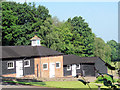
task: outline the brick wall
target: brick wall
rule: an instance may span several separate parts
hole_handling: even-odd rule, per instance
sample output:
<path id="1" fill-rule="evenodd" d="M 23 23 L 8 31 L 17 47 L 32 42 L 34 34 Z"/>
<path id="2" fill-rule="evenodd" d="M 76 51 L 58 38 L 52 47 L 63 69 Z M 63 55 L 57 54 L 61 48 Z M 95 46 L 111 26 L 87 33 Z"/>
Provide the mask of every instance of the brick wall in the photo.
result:
<path id="1" fill-rule="evenodd" d="M 14 74 L 7 74 L 1 76 L 5 77 L 16 77 L 16 73 Z"/>
<path id="2" fill-rule="evenodd" d="M 35 77 L 37 77 L 37 70 L 38 72 L 38 77 L 40 77 L 40 58 L 35 58 L 34 61 L 34 65 L 35 63 L 34 67 L 35 73 Z M 37 64 L 38 66 L 38 71 L 37 68 Z"/>
<path id="3" fill-rule="evenodd" d="M 47 78 L 49 78 L 50 74 L 49 76 L 50 68 L 50 63 L 55 63 L 55 77 L 63 77 L 63 56 L 52 56 L 48 57 L 44 57 L 38 58 L 33 59 L 35 60 L 35 76 L 37 76 L 37 63 L 38 65 L 38 72 L 39 70 L 38 74 L 39 78 L 41 74 L 41 78 L 42 77 Z M 44 63 L 48 63 L 48 69 L 47 70 L 43 70 L 43 65 Z M 56 62 L 60 62 L 60 68 L 56 68 Z M 40 64 L 41 62 L 41 66 Z M 41 70 L 41 73 L 40 72 Z"/>
<path id="4" fill-rule="evenodd" d="M 23 77 L 34 78 L 35 77 L 34 73 L 33 75 L 26 75 Z"/>

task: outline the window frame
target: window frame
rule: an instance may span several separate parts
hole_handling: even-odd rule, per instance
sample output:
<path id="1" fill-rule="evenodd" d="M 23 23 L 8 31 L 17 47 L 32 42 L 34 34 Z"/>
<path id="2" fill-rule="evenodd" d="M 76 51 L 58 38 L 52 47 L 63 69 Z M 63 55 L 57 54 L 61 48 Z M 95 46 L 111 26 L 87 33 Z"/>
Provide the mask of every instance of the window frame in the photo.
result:
<path id="1" fill-rule="evenodd" d="M 67 65 L 67 72 L 68 71 L 72 70 L 71 69 L 71 65 Z M 68 67 L 68 66 L 70 66 L 70 70 Z"/>
<path id="2" fill-rule="evenodd" d="M 8 61 L 7 64 L 7 69 L 14 69 L 14 61 Z M 13 67 L 8 67 L 8 63 L 13 63 Z"/>
<path id="3" fill-rule="evenodd" d="M 48 63 L 44 63 L 43 64 L 43 65 L 42 64 L 43 70 L 48 70 Z M 45 64 L 47 64 L 47 68 L 46 68 L 43 67 L 44 65 Z"/>
<path id="4" fill-rule="evenodd" d="M 36 40 L 33 40 L 32 43 L 32 45 L 36 45 Z"/>
<path id="5" fill-rule="evenodd" d="M 79 69 L 80 69 L 80 64 L 76 64 L 76 69 Z M 79 65 L 79 67 L 77 68 L 77 65 Z"/>
<path id="6" fill-rule="evenodd" d="M 30 67 L 30 60 L 25 60 L 24 61 L 24 67 Z M 28 61 L 29 63 L 29 65 L 25 65 L 25 62 Z"/>
<path id="7" fill-rule="evenodd" d="M 59 62 L 55 62 L 58 63 L 59 63 L 59 67 L 55 67 L 57 68 L 60 68 L 61 67 L 61 63 Z"/>

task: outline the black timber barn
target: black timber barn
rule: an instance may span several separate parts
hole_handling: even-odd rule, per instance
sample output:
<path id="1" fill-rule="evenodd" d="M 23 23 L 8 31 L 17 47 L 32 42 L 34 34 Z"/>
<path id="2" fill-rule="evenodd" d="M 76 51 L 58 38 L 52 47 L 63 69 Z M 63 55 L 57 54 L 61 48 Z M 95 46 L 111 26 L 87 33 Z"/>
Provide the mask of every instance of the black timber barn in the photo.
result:
<path id="1" fill-rule="evenodd" d="M 38 72 L 40 72 L 39 68 L 38 70 L 37 68 L 37 75 L 35 72 L 35 66 L 38 66 L 35 64 L 36 60 L 35 60 L 36 58 L 42 60 L 42 58 L 49 58 L 53 57 L 52 58 L 56 57 L 57 58 L 58 56 L 62 56 L 64 54 L 56 51 L 43 46 L 0 46 L 0 47 L 2 51 L 1 53 L 3 54 L 0 56 L 1 61 L 0 59 L 1 63 L 0 72 L 1 70 L 0 76 L 3 75 L 1 76 L 8 77 L 21 77 L 21 75 L 24 76 L 29 76 L 27 75 L 35 76 L 35 75 L 37 76 Z M 19 61 L 21 61 L 22 65 L 20 69 L 21 69 L 22 72 L 19 72 L 21 71 L 17 69 L 18 67 L 18 66 L 17 62 Z M 29 63 L 29 66 L 25 66 L 26 62 L 25 64 L 26 60 L 28 65 Z M 48 61 L 46 60 L 48 59 L 44 60 L 44 61 Z M 43 65 L 42 63 L 41 66 Z M 62 63 L 61 65 L 63 65 Z M 10 69 L 9 67 L 10 65 Z"/>
<path id="2" fill-rule="evenodd" d="M 64 65 L 63 66 L 64 70 L 63 68 L 64 74 L 64 76 L 72 76 L 70 75 L 75 76 L 78 74 L 81 74 L 83 76 L 97 76 L 98 75 L 97 70 L 101 73 L 107 73 L 107 66 L 106 68 L 105 63 L 101 58 L 97 57 L 81 57 L 74 55 L 64 55 L 63 58 L 63 63 Z"/>

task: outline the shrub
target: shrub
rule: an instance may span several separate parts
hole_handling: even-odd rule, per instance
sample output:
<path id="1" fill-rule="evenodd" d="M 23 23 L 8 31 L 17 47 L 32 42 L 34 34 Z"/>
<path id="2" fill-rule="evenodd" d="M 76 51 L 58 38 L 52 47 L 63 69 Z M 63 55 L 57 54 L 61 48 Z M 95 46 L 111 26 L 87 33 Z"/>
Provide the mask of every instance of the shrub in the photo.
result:
<path id="1" fill-rule="evenodd" d="M 118 79 L 117 82 L 120 83 L 120 79 Z"/>
<path id="2" fill-rule="evenodd" d="M 100 74 L 100 76 L 98 76 L 96 81 L 94 82 L 97 83 L 103 83 L 104 82 L 103 79 L 106 79 L 111 81 L 112 82 L 117 82 L 117 80 L 113 79 L 109 76 L 107 75 L 102 75 L 104 76 L 103 78 Z"/>

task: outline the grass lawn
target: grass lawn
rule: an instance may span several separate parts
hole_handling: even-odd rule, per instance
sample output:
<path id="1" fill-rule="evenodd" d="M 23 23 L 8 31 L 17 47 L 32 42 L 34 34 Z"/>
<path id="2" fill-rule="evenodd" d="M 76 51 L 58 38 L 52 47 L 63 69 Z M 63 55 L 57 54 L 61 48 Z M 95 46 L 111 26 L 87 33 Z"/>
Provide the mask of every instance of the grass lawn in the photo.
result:
<path id="1" fill-rule="evenodd" d="M 40 82 L 20 82 L 12 81 L 10 82 L 16 83 L 30 85 L 38 86 L 49 87 L 62 88 L 90 88 L 88 86 L 83 84 L 82 82 L 76 81 L 54 81 Z M 98 88 L 95 83 L 91 83 L 89 84 L 91 88 Z M 106 88 L 108 87 L 102 86 L 102 88 Z M 11 81 L 7 81 L 5 82 L 9 82 Z"/>
<path id="2" fill-rule="evenodd" d="M 88 88 L 88 86 L 83 84 L 82 82 L 76 81 L 47 81 L 49 82 L 45 82 L 47 86 L 51 87 L 62 88 Z M 97 88 L 97 86 L 93 83 L 91 83 L 89 84 L 91 88 Z"/>

